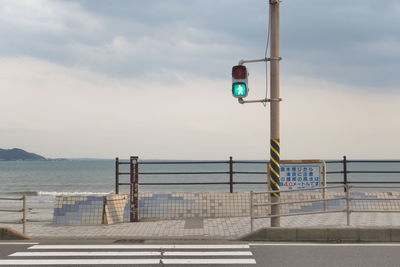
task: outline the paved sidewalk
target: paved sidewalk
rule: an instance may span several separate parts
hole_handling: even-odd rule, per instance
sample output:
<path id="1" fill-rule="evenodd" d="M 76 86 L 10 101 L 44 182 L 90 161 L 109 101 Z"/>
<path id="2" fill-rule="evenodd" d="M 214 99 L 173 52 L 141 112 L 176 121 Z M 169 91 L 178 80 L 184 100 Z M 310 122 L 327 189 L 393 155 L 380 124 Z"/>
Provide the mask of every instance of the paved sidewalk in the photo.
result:
<path id="1" fill-rule="evenodd" d="M 229 218 L 206 219 L 170 220 L 153 221 L 132 223 L 125 223 L 110 225 L 76 226 L 64 226 L 54 225 L 50 223 L 37 223 L 32 222 L 27 224 L 27 231 L 33 238 L 46 239 L 70 238 L 73 239 L 79 238 L 86 239 L 149 239 L 166 238 L 170 239 L 179 238 L 214 239 L 232 239 L 237 238 L 250 232 L 250 217 L 231 217 Z M 347 216 L 343 213 L 326 214 L 308 215 L 287 217 L 281 218 L 281 226 L 286 227 L 309 227 L 314 226 L 337 227 L 345 226 Z M 355 213 L 351 215 L 351 226 L 370 226 L 379 227 L 400 226 L 400 214 L 390 213 Z M 254 221 L 254 230 L 271 225 L 269 219 L 258 219 Z M 21 225 L 7 225 L 17 230 L 21 231 Z"/>

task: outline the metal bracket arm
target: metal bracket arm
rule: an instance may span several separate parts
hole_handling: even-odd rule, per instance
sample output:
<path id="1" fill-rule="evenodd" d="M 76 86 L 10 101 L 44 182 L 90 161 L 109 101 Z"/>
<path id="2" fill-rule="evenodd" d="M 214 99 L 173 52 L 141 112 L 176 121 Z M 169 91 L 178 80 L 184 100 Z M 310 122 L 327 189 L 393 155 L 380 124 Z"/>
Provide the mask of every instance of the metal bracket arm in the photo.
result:
<path id="1" fill-rule="evenodd" d="M 274 99 L 266 99 L 268 98 L 257 100 L 243 100 L 243 98 L 238 98 L 238 102 L 241 104 L 250 103 L 261 103 L 274 102 L 278 102 L 282 101 L 282 98 Z"/>
<path id="2" fill-rule="evenodd" d="M 240 60 L 238 64 L 241 65 L 245 64 L 246 63 L 264 62 L 266 62 L 275 60 L 279 61 L 283 59 L 280 57 L 269 57 L 271 58 L 266 58 L 250 60 Z"/>

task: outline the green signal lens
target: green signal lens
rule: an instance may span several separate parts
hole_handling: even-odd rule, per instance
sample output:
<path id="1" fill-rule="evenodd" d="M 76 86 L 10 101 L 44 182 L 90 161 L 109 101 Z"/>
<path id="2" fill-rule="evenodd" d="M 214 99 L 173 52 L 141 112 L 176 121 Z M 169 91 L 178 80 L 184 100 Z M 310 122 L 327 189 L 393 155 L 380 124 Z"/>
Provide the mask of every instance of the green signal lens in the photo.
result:
<path id="1" fill-rule="evenodd" d="M 247 96 L 248 92 L 247 84 L 242 82 L 237 82 L 239 83 L 233 83 L 232 86 L 232 92 L 233 96 L 239 98 L 243 98 Z"/>

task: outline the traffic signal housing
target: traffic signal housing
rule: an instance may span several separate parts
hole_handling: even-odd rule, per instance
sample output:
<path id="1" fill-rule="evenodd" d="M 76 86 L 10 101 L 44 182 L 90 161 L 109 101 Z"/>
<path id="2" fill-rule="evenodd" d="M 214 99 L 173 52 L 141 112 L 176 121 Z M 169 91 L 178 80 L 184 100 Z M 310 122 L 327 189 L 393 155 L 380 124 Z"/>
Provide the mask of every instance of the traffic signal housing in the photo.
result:
<path id="1" fill-rule="evenodd" d="M 232 71 L 232 95 L 237 98 L 245 98 L 248 94 L 248 78 L 247 80 L 248 74 L 246 66 L 242 65 L 236 65 L 238 66 L 233 66 Z"/>

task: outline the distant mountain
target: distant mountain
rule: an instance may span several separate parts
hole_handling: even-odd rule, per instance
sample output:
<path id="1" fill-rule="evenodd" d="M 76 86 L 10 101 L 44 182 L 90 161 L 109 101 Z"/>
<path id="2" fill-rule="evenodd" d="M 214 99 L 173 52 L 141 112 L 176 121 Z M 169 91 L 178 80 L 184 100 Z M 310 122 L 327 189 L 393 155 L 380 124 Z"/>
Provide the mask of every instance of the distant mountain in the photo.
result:
<path id="1" fill-rule="evenodd" d="M 11 149 L 0 149 L 0 161 L 11 161 L 22 160 L 31 161 L 46 160 L 46 158 L 36 154 L 27 152 L 21 149 L 15 148 Z"/>

